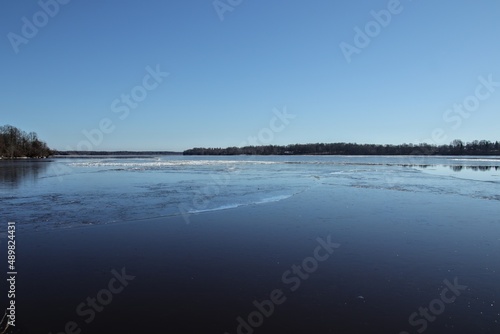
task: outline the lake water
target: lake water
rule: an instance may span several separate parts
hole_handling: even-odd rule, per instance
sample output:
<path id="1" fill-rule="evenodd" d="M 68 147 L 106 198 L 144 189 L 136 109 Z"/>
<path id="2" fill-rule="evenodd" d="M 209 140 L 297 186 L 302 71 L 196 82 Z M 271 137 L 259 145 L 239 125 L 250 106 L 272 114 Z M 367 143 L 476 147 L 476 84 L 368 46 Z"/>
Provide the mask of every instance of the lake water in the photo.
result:
<path id="1" fill-rule="evenodd" d="M 3 221 L 16 221 L 18 275 L 16 301 L 21 332 L 61 333 L 70 320 L 84 333 L 326 333 L 500 333 L 500 158 L 493 157 L 253 156 L 221 157 L 163 156 L 159 157 L 125 157 L 61 158 L 36 161 L 0 161 L 0 215 Z M 101 291 L 121 268 L 135 277 L 122 293 L 116 295 L 92 320 L 77 311 L 77 306 Z M 271 299 L 272 291 L 280 291 L 281 302 L 264 316 L 256 305 Z M 338 248 L 316 248 L 330 240 Z M 1 225 L 0 239 L 5 238 L 6 223 Z M 5 280 L 1 280 L 0 291 L 7 291 Z"/>
<path id="2" fill-rule="evenodd" d="M 17 221 L 19 228 L 36 229 L 68 228 L 89 224 L 108 224 L 116 222 L 182 214 L 186 219 L 190 214 L 282 200 L 319 185 L 326 185 L 333 191 L 340 191 L 347 187 L 384 189 L 392 191 L 416 192 L 434 194 L 453 194 L 490 201 L 500 201 L 500 158 L 490 157 L 390 157 L 346 156 L 200 157 L 166 156 L 162 157 L 118 158 L 88 158 L 54 159 L 38 161 L 0 161 L 0 215 L 6 220 Z"/>

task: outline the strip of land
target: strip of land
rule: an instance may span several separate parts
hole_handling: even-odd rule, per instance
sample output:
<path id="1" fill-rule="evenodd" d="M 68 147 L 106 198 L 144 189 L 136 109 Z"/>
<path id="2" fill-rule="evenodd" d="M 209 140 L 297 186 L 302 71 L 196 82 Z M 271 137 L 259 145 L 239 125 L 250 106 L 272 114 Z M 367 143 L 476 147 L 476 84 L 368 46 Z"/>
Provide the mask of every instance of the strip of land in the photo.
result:
<path id="1" fill-rule="evenodd" d="M 183 155 L 500 155 L 500 141 L 493 142 L 485 140 L 476 140 L 471 142 L 465 143 L 460 140 L 455 140 L 448 145 L 436 145 L 424 143 L 420 144 L 382 145 L 372 144 L 342 143 L 330 143 L 298 144 L 282 146 L 271 145 L 263 146 L 230 147 L 226 148 L 195 148 L 184 151 Z"/>

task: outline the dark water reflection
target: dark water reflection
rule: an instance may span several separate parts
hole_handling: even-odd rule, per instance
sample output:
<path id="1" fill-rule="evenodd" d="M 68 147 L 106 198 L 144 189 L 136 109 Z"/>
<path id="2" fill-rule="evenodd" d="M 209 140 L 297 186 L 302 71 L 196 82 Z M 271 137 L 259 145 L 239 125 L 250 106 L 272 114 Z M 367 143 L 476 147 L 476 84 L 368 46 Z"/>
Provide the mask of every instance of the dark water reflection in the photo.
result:
<path id="1" fill-rule="evenodd" d="M 476 171 L 480 171 L 484 172 L 493 170 L 497 171 L 500 170 L 500 166 L 464 166 L 460 165 L 458 166 L 450 166 L 451 169 L 455 172 L 459 172 L 465 169 L 468 170 Z"/>
<path id="2" fill-rule="evenodd" d="M 0 187 L 13 189 L 31 181 L 33 183 L 37 181 L 39 177 L 46 173 L 51 161 L 52 160 L 0 160 Z"/>
<path id="3" fill-rule="evenodd" d="M 493 171 L 498 171 L 500 170 L 500 166 L 482 166 L 460 165 L 433 165 L 429 164 L 423 165 L 419 165 L 404 164 L 400 165 L 403 167 L 416 168 L 420 168 L 422 169 L 438 167 L 438 166 L 449 167 L 452 171 L 456 172 L 460 172 L 463 170 L 482 171 L 480 172 Z"/>

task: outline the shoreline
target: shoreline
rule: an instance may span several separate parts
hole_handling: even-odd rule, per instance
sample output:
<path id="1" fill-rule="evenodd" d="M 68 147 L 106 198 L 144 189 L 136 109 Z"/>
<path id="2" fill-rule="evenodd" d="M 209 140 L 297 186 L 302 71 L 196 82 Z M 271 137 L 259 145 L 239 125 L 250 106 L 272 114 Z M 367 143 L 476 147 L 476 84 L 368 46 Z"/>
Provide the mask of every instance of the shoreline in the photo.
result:
<path id="1" fill-rule="evenodd" d="M 414 159 L 419 158 L 451 158 L 455 157 L 460 158 L 479 159 L 484 158 L 495 159 L 495 158 L 500 160 L 500 155 L 496 154 L 488 155 L 411 155 L 365 155 L 361 154 L 357 155 L 347 154 L 307 154 L 285 155 L 250 155 L 246 154 L 236 155 L 185 155 L 176 153 L 176 154 L 105 154 L 101 155 L 95 154 L 84 155 L 86 154 L 76 155 L 53 155 L 45 157 L 16 157 L 12 158 L 0 157 L 0 161 L 11 161 L 9 162 L 21 161 L 25 162 L 30 161 L 49 161 L 52 159 L 58 160 L 59 159 L 116 159 L 139 158 L 171 157 L 191 157 L 196 158 L 205 157 L 209 158 L 246 157 L 329 157 L 334 157 L 365 158 L 369 157 L 394 158 L 410 158 Z"/>

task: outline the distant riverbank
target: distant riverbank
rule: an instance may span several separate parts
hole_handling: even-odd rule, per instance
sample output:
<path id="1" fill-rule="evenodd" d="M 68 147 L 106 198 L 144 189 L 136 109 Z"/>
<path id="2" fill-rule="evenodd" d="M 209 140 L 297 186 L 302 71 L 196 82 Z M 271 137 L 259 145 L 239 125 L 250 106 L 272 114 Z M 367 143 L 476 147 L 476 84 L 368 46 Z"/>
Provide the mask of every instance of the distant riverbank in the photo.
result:
<path id="1" fill-rule="evenodd" d="M 4 157 L 0 156 L 0 160 L 25 160 L 42 159 L 46 159 L 50 157 L 50 156 L 31 157 L 24 156 L 18 157 Z"/>
<path id="2" fill-rule="evenodd" d="M 65 158 L 90 156 L 94 157 L 99 156 L 125 156 L 129 157 L 134 156 L 142 157 L 147 156 L 153 156 L 176 155 L 182 155 L 182 152 L 162 151 L 54 151 L 53 157 L 61 157 Z"/>
<path id="3" fill-rule="evenodd" d="M 476 140 L 466 143 L 460 140 L 455 140 L 448 145 L 439 145 L 423 143 L 419 144 L 404 144 L 396 145 L 388 144 L 384 145 L 374 144 L 340 143 L 320 143 L 298 144 L 283 146 L 272 145 L 219 148 L 195 148 L 184 151 L 183 155 L 348 155 L 393 156 L 400 155 L 404 156 L 417 155 L 437 155 L 448 156 L 452 155 L 456 156 L 473 155 L 500 155 L 500 141 L 493 142 L 485 140 Z"/>

